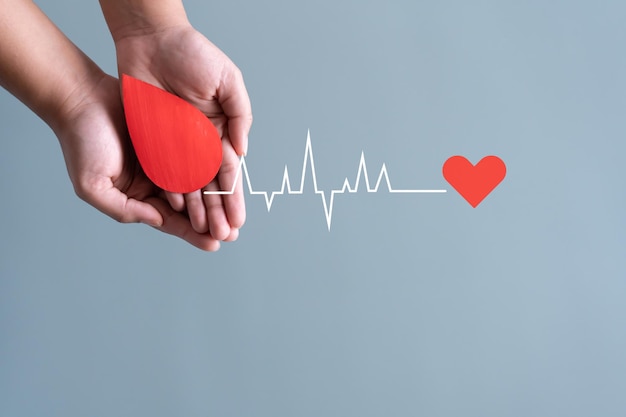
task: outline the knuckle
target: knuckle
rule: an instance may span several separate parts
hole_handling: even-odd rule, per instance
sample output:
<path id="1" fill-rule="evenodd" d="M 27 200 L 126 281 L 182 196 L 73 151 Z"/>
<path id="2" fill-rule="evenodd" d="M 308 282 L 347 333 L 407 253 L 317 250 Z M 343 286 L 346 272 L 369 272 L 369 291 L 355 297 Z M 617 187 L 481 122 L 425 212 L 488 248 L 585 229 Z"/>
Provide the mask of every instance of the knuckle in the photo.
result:
<path id="1" fill-rule="evenodd" d="M 134 223 L 135 221 L 134 217 L 129 214 L 128 212 L 124 211 L 120 213 L 116 213 L 113 218 L 118 222 L 123 224 Z"/>
<path id="2" fill-rule="evenodd" d="M 82 200 L 88 202 L 92 199 L 93 194 L 88 180 L 81 179 L 73 184 L 75 194 Z"/>
<path id="3" fill-rule="evenodd" d="M 83 175 L 73 182 L 74 191 L 78 197 L 87 202 L 93 200 L 95 195 L 106 187 L 106 180 L 101 177 L 95 177 L 91 176 Z"/>

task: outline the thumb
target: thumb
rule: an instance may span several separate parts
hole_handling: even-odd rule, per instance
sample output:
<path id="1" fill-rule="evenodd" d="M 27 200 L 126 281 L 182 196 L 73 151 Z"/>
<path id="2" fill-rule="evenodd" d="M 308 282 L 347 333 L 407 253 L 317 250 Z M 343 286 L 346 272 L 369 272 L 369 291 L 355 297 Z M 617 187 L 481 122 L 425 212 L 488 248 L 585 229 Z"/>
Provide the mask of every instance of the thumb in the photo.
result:
<path id="1" fill-rule="evenodd" d="M 157 209 L 150 204 L 129 197 L 116 188 L 111 183 L 111 187 L 97 192 L 89 192 L 79 196 L 88 203 L 107 215 L 119 222 L 124 223 L 143 223 L 155 227 L 160 227 L 163 223 L 163 218 Z"/>
<path id="2" fill-rule="evenodd" d="M 218 92 L 218 99 L 223 110 L 228 119 L 228 126 L 229 138 L 238 155 L 246 155 L 248 146 L 248 135 L 252 122 L 252 113 L 250 100 L 240 70 L 235 68 L 225 82 Z"/>

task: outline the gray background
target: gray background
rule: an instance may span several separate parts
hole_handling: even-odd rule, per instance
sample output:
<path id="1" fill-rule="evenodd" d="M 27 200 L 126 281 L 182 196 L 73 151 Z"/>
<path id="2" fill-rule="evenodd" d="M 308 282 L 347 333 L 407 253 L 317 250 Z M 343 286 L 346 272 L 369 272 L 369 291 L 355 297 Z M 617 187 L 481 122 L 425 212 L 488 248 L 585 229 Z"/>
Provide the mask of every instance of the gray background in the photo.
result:
<path id="1" fill-rule="evenodd" d="M 307 130 L 311 128 L 320 188 L 338 188 L 346 176 L 353 178 L 363 149 L 373 173 L 385 161 L 396 188 L 449 188 L 446 195 L 357 194 L 337 197 L 332 232 L 327 232 L 320 199 L 311 193 L 277 199 L 269 214 L 261 197 L 247 196 L 248 220 L 239 240 L 210 255 L 142 225 L 119 225 L 74 196 L 55 137 L 47 127 L 5 91 L 0 92 L 0 278 L 0 416 L 565 416 L 622 416 L 626 407 L 626 234 L 624 177 L 626 70 L 624 4 L 618 1 L 268 1 L 186 1 L 192 23 L 228 54 L 244 72 L 255 114 L 248 163 L 255 189 L 278 189 L 285 163 L 298 181 Z M 95 0 L 39 1 L 41 6 L 73 40 L 109 72 L 115 72 L 114 48 Z M 472 209 L 440 176 L 444 160 L 459 153 L 475 162 L 486 154 L 499 155 L 508 165 L 508 178 L 476 209 Z"/>

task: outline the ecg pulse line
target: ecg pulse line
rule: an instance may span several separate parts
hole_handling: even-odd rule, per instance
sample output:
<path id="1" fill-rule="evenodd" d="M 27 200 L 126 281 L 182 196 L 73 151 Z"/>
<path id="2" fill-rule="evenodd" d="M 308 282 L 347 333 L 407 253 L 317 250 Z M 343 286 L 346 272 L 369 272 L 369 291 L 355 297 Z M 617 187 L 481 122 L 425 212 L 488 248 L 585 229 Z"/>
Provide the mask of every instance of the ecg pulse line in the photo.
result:
<path id="1" fill-rule="evenodd" d="M 326 191 L 318 189 L 314 159 L 309 131 L 308 131 L 305 151 L 301 175 L 300 188 L 293 191 L 287 166 L 285 166 L 281 187 L 279 191 L 257 191 L 253 189 L 244 156 L 241 157 L 233 185 L 230 191 L 203 191 L 207 195 L 233 195 L 236 185 L 242 172 L 245 177 L 250 195 L 260 195 L 264 196 L 268 212 L 270 212 L 274 199 L 278 195 L 285 195 L 285 188 L 288 195 L 300 195 L 304 193 L 304 187 L 307 165 L 310 164 L 313 183 L 314 193 L 321 197 L 328 229 L 330 231 L 331 227 L 333 210 L 336 194 L 356 193 L 359 189 L 363 176 L 367 193 L 376 193 L 384 179 L 389 193 L 410 194 L 447 193 L 447 189 L 394 189 L 391 184 L 387 170 L 386 165 L 383 163 L 374 186 L 370 184 L 364 153 L 362 151 L 354 186 L 351 186 L 347 177 L 340 189 L 331 189 L 329 199 L 326 195 Z"/>

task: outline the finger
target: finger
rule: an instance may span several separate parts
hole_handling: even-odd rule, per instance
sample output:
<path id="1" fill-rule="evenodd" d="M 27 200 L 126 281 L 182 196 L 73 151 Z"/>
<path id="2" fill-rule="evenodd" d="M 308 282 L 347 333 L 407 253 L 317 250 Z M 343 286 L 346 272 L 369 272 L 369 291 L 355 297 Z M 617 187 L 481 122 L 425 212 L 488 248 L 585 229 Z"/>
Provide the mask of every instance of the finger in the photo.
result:
<path id="1" fill-rule="evenodd" d="M 155 209 L 159 211 L 163 220 L 162 226 L 156 228 L 165 233 L 176 236 L 205 251 L 217 251 L 220 247 L 220 242 L 207 233 L 199 233 L 194 230 L 189 220 L 183 214 L 176 212 L 170 207 L 166 201 L 156 197 L 145 200 L 156 208 Z"/>
<path id="2" fill-rule="evenodd" d="M 232 228 L 234 229 L 231 229 L 229 236 L 222 241 L 228 242 L 236 241 L 239 235 L 239 229 L 238 229 Z"/>
<path id="3" fill-rule="evenodd" d="M 214 194 L 203 194 L 204 204 L 206 208 L 206 212 L 208 221 L 210 234 L 215 238 L 219 240 L 224 240 L 229 236 L 231 229 L 225 212 L 222 195 Z M 212 192 L 219 191 L 218 185 L 217 181 L 213 181 L 206 187 L 206 191 Z"/>
<path id="4" fill-rule="evenodd" d="M 209 223 L 207 220 L 207 211 L 203 199 L 202 190 L 184 194 L 184 201 L 187 208 L 187 213 L 192 226 L 195 231 L 199 233 L 205 233 L 209 231 Z M 216 238 L 218 236 L 212 235 Z"/>
<path id="5" fill-rule="evenodd" d="M 184 210 L 185 208 L 185 200 L 183 194 L 178 193 L 174 193 L 167 191 L 165 191 L 165 195 L 172 208 L 176 211 L 180 212 Z"/>
<path id="6" fill-rule="evenodd" d="M 226 139 L 223 143 L 223 162 L 218 177 L 221 189 L 229 191 L 232 190 L 232 194 L 224 195 L 224 203 L 226 215 L 231 228 L 238 229 L 242 227 L 245 222 L 246 215 L 242 174 L 240 170 L 241 166 L 241 162 L 230 143 Z"/>
<path id="7" fill-rule="evenodd" d="M 226 76 L 226 80 L 217 92 L 218 100 L 224 112 L 228 119 L 228 130 L 231 141 L 235 150 L 237 155 L 246 155 L 248 147 L 248 136 L 252 121 L 252 113 L 250 100 L 243 79 L 241 71 L 236 67 Z"/>
<path id="8" fill-rule="evenodd" d="M 126 194 L 122 193 L 119 189 L 115 188 L 111 182 L 109 187 L 104 189 L 90 190 L 76 190 L 79 197 L 99 210 L 109 216 L 121 223 L 135 223 L 139 222 L 158 227 L 163 223 L 163 219 L 159 211 L 149 204 L 132 198 L 128 198 Z"/>

